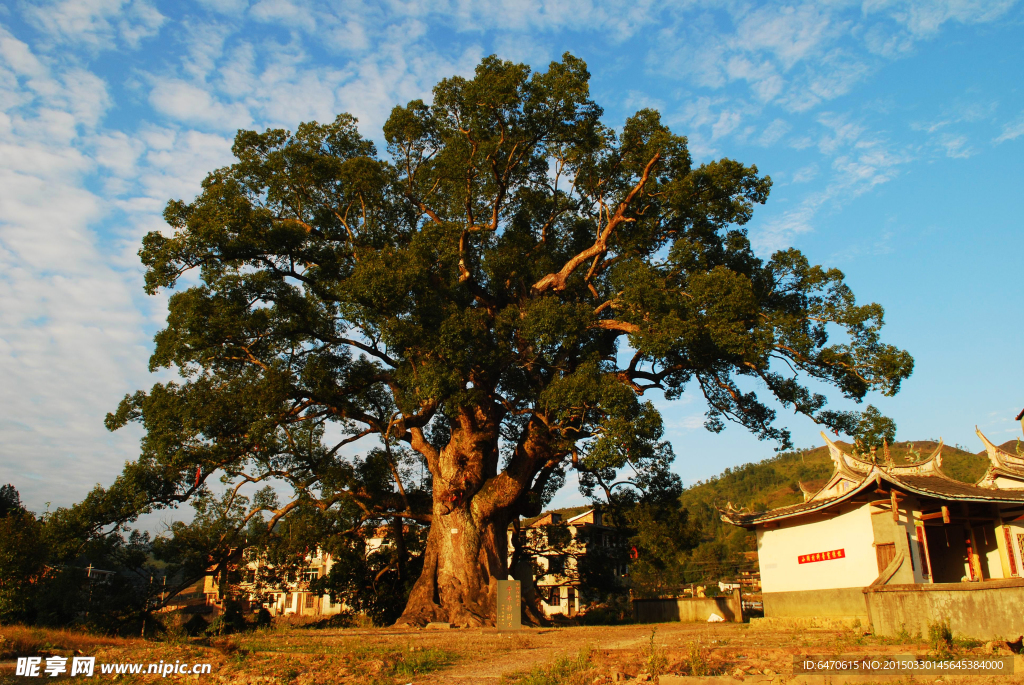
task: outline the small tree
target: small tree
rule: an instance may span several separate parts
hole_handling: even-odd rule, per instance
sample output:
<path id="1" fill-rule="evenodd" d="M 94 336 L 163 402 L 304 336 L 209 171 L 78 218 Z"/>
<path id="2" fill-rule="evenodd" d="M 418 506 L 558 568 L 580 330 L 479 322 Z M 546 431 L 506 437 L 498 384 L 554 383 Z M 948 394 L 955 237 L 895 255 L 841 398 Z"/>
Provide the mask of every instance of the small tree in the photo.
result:
<path id="1" fill-rule="evenodd" d="M 857 448 L 862 452 L 870 452 L 874 455 L 874 451 L 886 444 L 894 444 L 896 434 L 896 425 L 893 420 L 881 414 L 873 405 L 869 405 L 861 415 L 853 435 Z"/>
<path id="2" fill-rule="evenodd" d="M 653 390 L 673 400 L 692 388 L 707 399 L 707 428 L 720 432 L 727 418 L 785 446 L 790 436 L 750 387 L 758 383 L 783 405 L 835 430 L 851 430 L 857 416 L 825 409 L 826 399 L 803 385 L 803 376 L 831 385 L 857 401 L 871 389 L 894 395 L 913 367 L 910 355 L 879 340 L 883 311 L 877 304 L 857 305 L 840 272 L 811 265 L 797 250 L 783 250 L 764 260 L 754 255 L 743 226 L 768 195 L 771 179 L 730 158 L 694 166 L 684 137 L 673 133 L 654 110 L 639 110 L 616 131 L 602 123 L 584 62 L 568 54 L 542 73 L 488 56 L 470 78 L 447 78 L 435 86 L 432 105 L 416 100 L 394 109 L 383 130 L 388 156 L 383 160 L 348 115 L 287 130 L 239 131 L 233 149 L 237 162 L 210 173 L 194 201 L 170 201 L 164 214 L 171 231 L 149 233 L 142 244 L 147 292 L 177 288 L 188 271 L 198 275 L 170 297 L 167 327 L 157 335 L 152 367 L 176 367 L 182 378 L 127 397 L 106 422 L 112 430 L 136 420 L 146 429 L 141 458 L 93 502 L 100 521 L 124 520 L 151 506 L 170 506 L 190 500 L 212 473 L 222 474 L 232 488 L 279 479 L 295 496 L 267 510 L 269 529 L 305 502 L 325 511 L 349 501 L 369 520 L 395 517 L 430 525 L 422 569 L 401 620 L 411 625 L 440 620 L 475 626 L 494 622 L 497 579 L 507 577 L 506 528 L 513 517 L 537 514 L 572 467 L 608 483 L 621 466 L 645 472 L 666 458 L 660 414 L 642 395 Z M 384 447 L 384 480 L 368 481 L 345 455 L 346 445 L 371 435 Z M 393 447 L 405 444 L 429 474 L 432 488 L 421 487 Z"/>

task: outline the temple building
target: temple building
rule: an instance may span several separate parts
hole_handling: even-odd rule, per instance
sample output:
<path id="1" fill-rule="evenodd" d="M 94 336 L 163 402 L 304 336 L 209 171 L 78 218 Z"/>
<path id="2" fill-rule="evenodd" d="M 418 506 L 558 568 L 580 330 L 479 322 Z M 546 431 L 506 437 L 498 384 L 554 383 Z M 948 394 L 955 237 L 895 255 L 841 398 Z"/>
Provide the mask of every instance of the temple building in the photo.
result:
<path id="1" fill-rule="evenodd" d="M 833 474 L 817 492 L 804 490 L 805 502 L 760 513 L 742 512 L 730 506 L 721 513 L 724 521 L 756 531 L 765 617 L 807 617 L 873 620 L 872 597 L 873 592 L 892 591 L 910 592 L 963 590 L 1015 586 L 1024 566 L 1024 458 L 997 447 L 978 431 L 991 463 L 980 481 L 972 485 L 949 478 L 942 470 L 942 442 L 931 456 L 913 464 L 873 463 L 849 454 L 823 434 L 834 465 Z"/>

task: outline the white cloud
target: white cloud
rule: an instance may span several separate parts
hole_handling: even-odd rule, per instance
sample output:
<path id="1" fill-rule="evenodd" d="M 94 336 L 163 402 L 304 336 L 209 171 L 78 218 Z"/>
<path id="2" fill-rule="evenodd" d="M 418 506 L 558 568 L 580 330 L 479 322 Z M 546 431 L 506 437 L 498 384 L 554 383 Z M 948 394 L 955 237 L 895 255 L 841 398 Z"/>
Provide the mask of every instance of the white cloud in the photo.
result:
<path id="1" fill-rule="evenodd" d="M 493 52 L 502 59 L 520 63 L 530 64 L 533 68 L 543 70 L 553 57 L 550 47 L 546 43 L 535 36 L 509 33 L 503 33 L 496 38 L 493 47 Z"/>
<path id="2" fill-rule="evenodd" d="M 849 120 L 848 115 L 825 112 L 818 116 L 818 122 L 829 130 L 818 141 L 818 148 L 824 154 L 831 154 L 837 151 L 840 147 L 850 145 L 860 139 L 865 130 L 863 125 Z"/>
<path id="3" fill-rule="evenodd" d="M 182 61 L 182 71 L 194 80 L 203 81 L 214 69 L 223 56 L 226 40 L 237 28 L 225 23 L 202 21 L 190 18 L 185 21 L 182 28 L 187 36 L 186 45 L 186 55 Z"/>
<path id="4" fill-rule="evenodd" d="M 705 139 L 712 142 L 729 134 L 738 128 L 749 108 L 730 102 L 724 98 L 699 97 L 684 104 L 682 109 L 668 117 L 669 123 L 678 123 L 686 126 L 691 140 Z M 707 134 L 702 134 L 701 129 L 707 129 Z"/>
<path id="5" fill-rule="evenodd" d="M 1015 120 L 1004 125 L 1001 134 L 992 141 L 998 144 L 1006 141 L 1013 140 L 1024 135 L 1024 114 L 1023 114 Z"/>
<path id="6" fill-rule="evenodd" d="M 5 188 L 0 205 L 0 377 L 6 379 L 0 386 L 0 480 L 18 483 L 28 502 L 38 505 L 44 499 L 60 499 L 59 505 L 81 497 L 96 480 L 110 480 L 136 448 L 132 433 L 109 437 L 102 425 L 103 414 L 113 408 L 121 395 L 131 390 L 131 379 L 144 377 L 148 341 L 131 295 L 139 286 L 136 274 L 112 267 L 102 240 L 89 227 L 106 215 L 102 199 L 82 188 L 81 174 L 89 169 L 89 162 L 78 152 L 36 140 L 5 137 L 0 152 L 0 183 Z M 38 138 L 44 138 L 49 125 L 42 121 Z M 31 119 L 22 122 L 23 130 L 36 125 Z"/>
<path id="7" fill-rule="evenodd" d="M 735 44 L 750 52 L 766 52 L 773 56 L 785 72 L 792 69 L 796 64 L 817 53 L 823 43 L 834 37 L 843 28 L 836 25 L 836 18 L 828 12 L 829 7 L 818 3 L 802 3 L 760 8 L 749 12 L 743 11 L 736 19 Z"/>
<path id="8" fill-rule="evenodd" d="M 239 15 L 245 11 L 249 6 L 248 0 L 197 0 L 198 4 L 207 8 L 215 12 L 227 15 Z"/>
<path id="9" fill-rule="evenodd" d="M 690 3 L 674 8 L 648 55 L 648 67 L 667 76 L 687 78 L 698 86 L 717 89 L 734 82 L 745 82 L 755 102 L 781 104 L 791 112 L 804 112 L 849 93 L 879 67 L 877 57 L 896 59 L 912 51 L 917 42 L 933 38 L 945 22 L 972 24 L 991 22 L 1004 16 L 1016 0 L 869 0 L 863 3 L 840 0 L 828 3 L 807 0 L 758 7 L 747 3 L 727 3 L 698 11 Z"/>
<path id="10" fill-rule="evenodd" d="M 277 25 L 281 25 L 299 29 L 311 33 L 317 29 L 316 17 L 309 7 L 301 6 L 288 0 L 261 0 L 250 8 L 250 15 L 257 20 Z"/>
<path id="11" fill-rule="evenodd" d="M 791 126 L 782 119 L 775 119 L 766 127 L 757 141 L 759 145 L 766 147 L 773 145 L 789 132 Z"/>
<path id="12" fill-rule="evenodd" d="M 819 170 L 817 164 L 811 164 L 802 167 L 795 172 L 792 177 L 792 183 L 804 183 L 814 179 L 818 174 Z"/>
<path id="13" fill-rule="evenodd" d="M 690 415 L 679 419 L 668 422 L 668 427 L 673 430 L 690 431 L 703 428 L 706 418 L 702 415 Z"/>
<path id="14" fill-rule="evenodd" d="M 203 173 L 229 159 L 230 139 L 206 133 L 150 129 L 141 136 L 115 130 L 97 130 L 111 101 L 103 81 L 93 73 L 74 67 L 52 69 L 23 43 L 0 31 L 0 82 L 14 97 L 5 100 L 6 112 L 0 116 L 0 275 L 0 436 L 0 481 L 16 483 L 29 505 L 40 510 L 45 500 L 64 506 L 82 497 L 97 481 L 109 484 L 125 460 L 137 456 L 139 434 L 135 428 L 108 434 L 101 422 L 124 394 L 151 382 L 147 369 L 151 331 L 163 318 L 166 298 L 143 297 L 137 251 L 140 234 L 160 227 L 159 213 L 169 196 L 194 196 Z M 93 179 L 103 194 L 87 189 Z"/>
<path id="15" fill-rule="evenodd" d="M 247 108 L 242 103 L 224 103 L 219 101 L 207 90 L 179 79 L 159 79 L 154 82 L 149 98 L 150 103 L 156 111 L 178 122 L 199 124 L 223 130 L 234 130 L 252 125 L 252 119 Z"/>
<path id="16" fill-rule="evenodd" d="M 993 21 L 1001 17 L 1016 4 L 1016 0 L 867 0 L 863 5 L 863 11 L 867 14 L 879 12 L 887 15 L 898 23 L 904 25 L 913 37 L 930 37 L 937 33 L 944 23 L 951 21 L 967 24 L 985 23 Z"/>
<path id="17" fill-rule="evenodd" d="M 27 77 L 42 77 L 46 75 L 46 71 L 40 61 L 30 50 L 27 44 L 17 39 L 7 31 L 0 28 L 0 58 L 6 66 L 12 70 L 15 75 Z"/>
<path id="18" fill-rule="evenodd" d="M 832 172 L 823 189 L 809 194 L 796 206 L 755 226 L 751 231 L 751 240 L 756 250 L 764 254 L 791 246 L 797 237 L 813 230 L 817 218 L 823 212 L 836 212 L 851 201 L 878 186 L 896 178 L 901 168 L 914 159 L 910 152 L 896 148 L 878 136 L 870 135 L 864 125 L 852 121 L 846 116 L 833 113 L 825 113 L 818 117 L 818 122 L 825 130 L 818 143 L 819 152 L 832 158 Z M 805 182 L 818 175 L 818 165 L 813 164 L 800 168 L 793 176 L 793 183 Z"/>
<path id="19" fill-rule="evenodd" d="M 966 158 L 974 155 L 977 151 L 968 144 L 968 140 L 965 135 L 943 134 L 938 138 L 938 144 L 948 157 L 955 158 Z"/>
<path id="20" fill-rule="evenodd" d="M 166 19 L 151 3 L 143 0 L 52 0 L 48 2 L 38 2 L 28 6 L 25 12 L 27 19 L 52 40 L 61 43 L 81 43 L 95 49 L 113 49 L 119 41 L 130 48 L 138 47 L 141 40 L 155 35 Z"/>

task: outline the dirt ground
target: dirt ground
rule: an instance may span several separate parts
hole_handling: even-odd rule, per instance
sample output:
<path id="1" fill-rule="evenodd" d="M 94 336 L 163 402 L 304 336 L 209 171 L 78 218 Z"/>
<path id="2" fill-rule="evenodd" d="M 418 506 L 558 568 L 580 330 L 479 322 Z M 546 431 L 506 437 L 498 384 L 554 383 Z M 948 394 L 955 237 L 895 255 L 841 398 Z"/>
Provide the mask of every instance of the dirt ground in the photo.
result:
<path id="1" fill-rule="evenodd" d="M 684 683 L 780 683 L 838 685 L 846 683 L 1004 683 L 1024 685 L 1024 659 L 1017 655 L 1014 676 L 916 675 L 794 675 L 794 656 L 928 654 L 928 645 L 915 639 L 883 639 L 839 629 L 761 627 L 747 624 L 663 624 L 530 629 L 504 634 L 492 629 L 414 630 L 349 628 L 325 630 L 286 627 L 208 640 L 155 641 L 103 638 L 67 632 L 11 627 L 0 628 L 0 682 L 40 682 L 66 679 L 49 677 L 21 678 L 15 676 L 15 658 L 20 655 L 95 656 L 97 680 L 115 679 L 123 683 L 148 683 L 163 679 L 158 675 L 102 675 L 99 663 L 210 663 L 209 675 L 169 675 L 171 682 L 246 683 L 293 685 L 356 683 L 371 685 L 434 685 L 444 683 L 494 683 L 498 685 L 601 685 L 605 683 L 654 682 L 669 685 Z M 992 655 L 993 646 L 954 646 L 955 657 L 983 658 Z M 995 654 L 1010 655 L 1009 651 L 995 647 Z"/>

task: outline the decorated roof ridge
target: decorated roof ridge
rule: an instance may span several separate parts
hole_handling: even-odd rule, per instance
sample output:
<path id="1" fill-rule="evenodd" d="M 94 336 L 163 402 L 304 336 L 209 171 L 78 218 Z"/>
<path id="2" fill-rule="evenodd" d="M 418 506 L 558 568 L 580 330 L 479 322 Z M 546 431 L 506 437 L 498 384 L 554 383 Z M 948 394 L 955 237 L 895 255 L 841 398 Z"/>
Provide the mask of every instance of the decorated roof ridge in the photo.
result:
<path id="1" fill-rule="evenodd" d="M 858 480 L 866 477 L 871 471 L 874 465 L 869 462 L 864 461 L 848 454 L 832 441 L 823 431 L 819 433 L 825 441 L 832 459 L 835 466 L 833 477 L 838 473 L 852 477 Z"/>
<path id="2" fill-rule="evenodd" d="M 1006 469 L 1017 472 L 1024 477 L 1024 460 L 1021 456 L 1012 454 L 992 443 L 976 426 L 976 433 L 984 444 L 992 467 Z"/>
<path id="3" fill-rule="evenodd" d="M 838 473 L 859 479 L 869 477 L 875 469 L 898 476 L 903 475 L 932 475 L 951 480 L 941 469 L 942 463 L 942 450 L 945 444 L 940 436 L 937 448 L 927 457 L 916 462 L 905 464 L 867 462 L 847 453 L 830 439 L 823 431 L 821 435 L 826 442 L 836 468 L 830 481 Z"/>
<path id="4" fill-rule="evenodd" d="M 811 490 L 806 487 L 802 481 L 798 480 L 798 486 L 801 491 L 803 495 L 804 502 L 809 501 L 816 493 L 821 491 L 821 489 L 815 490 Z"/>
<path id="5" fill-rule="evenodd" d="M 1002 475 L 1014 479 L 1024 481 L 1024 458 L 1010 453 L 1000 447 L 992 444 L 976 425 L 976 432 L 985 446 L 990 464 L 984 475 L 977 482 L 978 486 L 989 488 L 999 488 L 995 477 Z"/>
<path id="6" fill-rule="evenodd" d="M 930 456 L 917 462 L 899 465 L 895 464 L 889 464 L 883 467 L 882 470 L 895 476 L 906 475 L 934 475 L 949 480 L 953 480 L 942 471 L 942 450 L 944 446 L 943 440 L 940 436 L 937 447 Z"/>
<path id="7" fill-rule="evenodd" d="M 832 500 L 846 492 L 860 488 L 861 484 L 877 471 L 876 465 L 859 459 L 847 453 L 830 439 L 823 431 L 822 436 L 825 441 L 834 464 L 834 469 L 832 474 L 818 491 L 809 495 L 805 492 L 805 502 Z"/>

